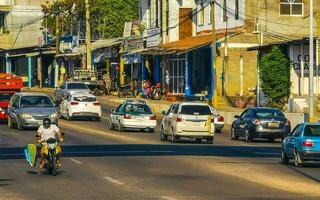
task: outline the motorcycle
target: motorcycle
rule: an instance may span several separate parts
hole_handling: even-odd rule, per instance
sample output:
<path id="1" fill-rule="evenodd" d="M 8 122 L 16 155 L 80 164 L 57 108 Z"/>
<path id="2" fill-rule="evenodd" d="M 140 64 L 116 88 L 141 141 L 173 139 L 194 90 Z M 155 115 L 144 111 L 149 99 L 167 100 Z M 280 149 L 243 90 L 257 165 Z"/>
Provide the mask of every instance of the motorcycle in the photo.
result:
<path id="1" fill-rule="evenodd" d="M 49 139 L 45 141 L 44 145 L 46 158 L 45 159 L 46 161 L 45 168 L 48 173 L 48 174 L 56 176 L 55 175 L 57 174 L 56 169 L 58 168 L 57 165 L 57 156 L 59 153 L 59 151 L 57 147 L 58 146 L 58 142 L 57 140 L 53 138 L 49 138 Z"/>
<path id="2" fill-rule="evenodd" d="M 152 99 L 156 100 L 160 100 L 162 98 L 161 89 L 161 85 L 162 84 L 158 83 L 157 84 L 151 87 Z"/>
<path id="3" fill-rule="evenodd" d="M 131 97 L 135 97 L 135 91 L 133 83 L 129 83 L 131 84 L 127 84 L 119 87 L 118 90 L 118 94 L 119 98 L 130 96 Z"/>

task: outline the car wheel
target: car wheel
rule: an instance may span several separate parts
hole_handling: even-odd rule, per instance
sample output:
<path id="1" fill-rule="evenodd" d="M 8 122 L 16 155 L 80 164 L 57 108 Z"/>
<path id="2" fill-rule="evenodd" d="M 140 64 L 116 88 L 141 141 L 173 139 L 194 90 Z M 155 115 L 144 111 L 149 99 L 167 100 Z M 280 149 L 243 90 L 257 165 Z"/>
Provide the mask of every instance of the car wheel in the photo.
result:
<path id="1" fill-rule="evenodd" d="M 222 130 L 217 128 L 215 129 L 215 133 L 221 133 Z"/>
<path id="2" fill-rule="evenodd" d="M 153 128 L 149 128 L 149 133 L 154 133 L 155 131 L 155 129 Z"/>
<path id="3" fill-rule="evenodd" d="M 8 117 L 8 128 L 12 129 L 13 127 L 14 129 L 11 117 Z"/>
<path id="4" fill-rule="evenodd" d="M 267 140 L 271 143 L 274 143 L 275 139 L 274 138 L 270 138 Z"/>
<path id="5" fill-rule="evenodd" d="M 22 125 L 19 118 L 17 120 L 17 129 L 18 131 L 22 131 L 23 129 Z"/>
<path id="6" fill-rule="evenodd" d="M 245 135 L 245 141 L 247 142 L 251 142 L 252 140 L 249 130 L 246 130 Z"/>
<path id="7" fill-rule="evenodd" d="M 285 152 L 283 148 L 282 147 L 281 156 L 281 163 L 284 164 L 288 164 L 289 162 L 289 158 Z"/>
<path id="8" fill-rule="evenodd" d="M 213 144 L 214 140 L 213 137 L 209 137 L 206 139 L 207 143 L 208 144 Z"/>
<path id="9" fill-rule="evenodd" d="M 119 120 L 118 125 L 118 130 L 119 132 L 123 132 L 124 131 L 123 127 L 120 122 Z"/>
<path id="10" fill-rule="evenodd" d="M 175 143 L 177 138 L 176 138 L 173 127 L 171 129 L 172 133 L 171 131 L 172 135 L 171 133 L 171 142 L 174 143 Z"/>
<path id="11" fill-rule="evenodd" d="M 202 139 L 200 138 L 196 138 L 196 143 L 201 143 L 202 141 Z"/>
<path id="12" fill-rule="evenodd" d="M 163 141 L 167 141 L 167 135 L 165 135 L 163 128 L 164 127 L 161 127 L 160 134 L 160 140 Z"/>
<path id="13" fill-rule="evenodd" d="M 239 138 L 239 137 L 235 135 L 235 130 L 233 126 L 231 129 L 231 140 L 238 140 Z"/>
<path id="14" fill-rule="evenodd" d="M 68 121 L 72 119 L 69 114 L 69 111 L 67 111 L 66 116 L 66 120 L 68 120 Z"/>
<path id="15" fill-rule="evenodd" d="M 111 117 L 109 120 L 109 130 L 114 130 L 115 127 L 114 126 L 112 123 Z"/>
<path id="16" fill-rule="evenodd" d="M 294 163 L 295 167 L 303 167 L 304 162 L 303 161 L 300 156 L 300 155 L 297 151 L 296 149 L 294 152 Z"/>

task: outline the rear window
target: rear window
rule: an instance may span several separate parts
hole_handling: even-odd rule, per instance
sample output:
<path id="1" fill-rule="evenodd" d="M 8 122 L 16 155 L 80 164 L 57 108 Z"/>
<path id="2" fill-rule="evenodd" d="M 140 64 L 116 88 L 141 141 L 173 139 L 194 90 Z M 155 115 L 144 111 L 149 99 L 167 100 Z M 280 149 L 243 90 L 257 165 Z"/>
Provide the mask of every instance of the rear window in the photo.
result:
<path id="1" fill-rule="evenodd" d="M 200 105 L 183 105 L 181 108 L 181 114 L 188 115 L 211 115 L 211 111 L 209 107 L 210 106 Z"/>
<path id="2" fill-rule="evenodd" d="M 307 125 L 305 128 L 304 132 L 304 136 L 311 137 L 320 137 L 320 126 L 318 125 Z"/>
<path id="3" fill-rule="evenodd" d="M 150 110 L 149 106 L 142 104 L 128 104 L 122 109 L 124 109 L 123 111 L 127 113 L 133 113 L 148 114 L 152 114 L 151 109 Z"/>
<path id="4" fill-rule="evenodd" d="M 88 89 L 88 87 L 83 83 L 69 83 L 68 85 L 68 89 Z"/>
<path id="5" fill-rule="evenodd" d="M 256 110 L 255 115 L 258 118 L 275 118 L 273 117 L 285 118 L 284 114 L 280 111 L 275 109 L 264 109 L 266 110 L 260 109 L 262 110 Z"/>
<path id="6" fill-rule="evenodd" d="M 96 102 L 97 101 L 95 97 L 83 96 L 76 96 L 75 98 L 74 96 L 74 101 L 83 102 Z"/>
<path id="7" fill-rule="evenodd" d="M 0 102 L 9 102 L 13 94 L 14 93 L 0 93 Z"/>

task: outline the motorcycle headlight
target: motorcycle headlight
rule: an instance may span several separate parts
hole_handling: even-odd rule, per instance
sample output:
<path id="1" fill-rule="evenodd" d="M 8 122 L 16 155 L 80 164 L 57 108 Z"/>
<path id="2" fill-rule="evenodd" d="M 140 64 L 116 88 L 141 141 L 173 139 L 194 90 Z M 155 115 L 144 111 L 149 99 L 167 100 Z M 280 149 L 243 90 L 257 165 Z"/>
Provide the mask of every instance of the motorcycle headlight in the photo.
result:
<path id="1" fill-rule="evenodd" d="M 20 116 L 22 117 L 20 118 L 29 119 L 31 118 L 31 115 L 27 113 L 22 113 Z"/>
<path id="2" fill-rule="evenodd" d="M 55 149 L 56 145 L 56 143 L 51 143 L 53 144 L 48 144 L 49 149 Z"/>
<path id="3" fill-rule="evenodd" d="M 56 112 L 52 114 L 50 114 L 52 115 L 49 117 L 54 118 L 58 117 L 58 113 Z"/>

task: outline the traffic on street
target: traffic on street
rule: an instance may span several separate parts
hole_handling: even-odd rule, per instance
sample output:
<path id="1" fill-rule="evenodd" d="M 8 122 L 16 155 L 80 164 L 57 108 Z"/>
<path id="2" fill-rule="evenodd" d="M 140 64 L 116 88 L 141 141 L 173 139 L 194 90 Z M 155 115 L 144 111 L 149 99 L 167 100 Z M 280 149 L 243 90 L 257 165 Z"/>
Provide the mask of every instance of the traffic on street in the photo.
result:
<path id="1" fill-rule="evenodd" d="M 35 135 L 38 128 L 13 129 L 4 122 L 0 125 L 0 141 L 1 149 L 0 153 L 1 183 L 0 191 L 3 199 L 53 199 L 47 195 L 47 190 L 39 190 L 37 185 L 59 191 L 55 195 L 55 199 L 186 199 L 300 199 L 304 198 L 313 199 L 319 199 L 320 163 L 309 162 L 302 167 L 296 168 L 294 160 L 285 160 L 286 165 L 281 164 L 282 148 L 281 140 L 277 139 L 273 142 L 263 139 L 256 139 L 250 142 L 244 140 L 237 141 L 231 140 L 231 126 L 224 127 L 220 133 L 215 133 L 213 143 L 206 144 L 193 137 L 182 137 L 177 140 L 170 139 L 166 140 L 162 137 L 173 137 L 164 134 L 162 126 L 166 116 L 155 119 L 145 101 L 126 101 L 116 107 L 109 105 L 102 108 L 101 122 L 90 118 L 66 118 L 62 115 L 58 125 L 64 134 L 61 144 L 62 151 L 61 166 L 57 167 L 55 176 L 51 177 L 45 169 L 41 169 L 37 162 L 34 168 L 26 162 L 24 152 L 25 145 L 36 143 Z M 206 123 L 208 119 L 198 120 L 194 122 L 183 116 L 191 113 L 196 117 L 202 114 L 213 114 L 202 104 L 196 103 L 199 108 L 191 108 L 189 102 L 187 109 L 181 108 L 181 121 L 188 123 Z M 116 124 L 109 125 L 116 112 L 120 121 Z M 81 92 L 81 99 L 86 99 L 92 102 L 97 102 L 90 95 L 84 96 Z M 139 127 L 132 127 L 124 121 L 132 119 Z M 174 108 L 181 104 L 173 104 L 170 109 Z M 210 130 L 215 127 L 213 122 Z M 148 120 L 155 121 L 149 124 Z M 74 106 L 83 107 L 78 104 Z M 38 153 L 38 162 L 40 158 Z"/>

